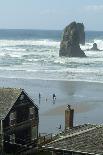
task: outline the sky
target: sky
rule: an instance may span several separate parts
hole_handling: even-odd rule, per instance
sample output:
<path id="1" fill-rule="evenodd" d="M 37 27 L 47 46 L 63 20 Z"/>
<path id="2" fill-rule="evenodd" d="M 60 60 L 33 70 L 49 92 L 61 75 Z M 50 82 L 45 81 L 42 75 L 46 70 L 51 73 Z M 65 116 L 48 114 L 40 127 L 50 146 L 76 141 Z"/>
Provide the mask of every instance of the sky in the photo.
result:
<path id="1" fill-rule="evenodd" d="M 95 30 L 99 31 L 103 30 L 103 0 L 0 0 L 0 28 L 5 29 L 43 29 L 60 30 L 64 29 L 64 27 L 73 21 L 80 22 L 84 23 L 86 31 L 87 30 Z"/>

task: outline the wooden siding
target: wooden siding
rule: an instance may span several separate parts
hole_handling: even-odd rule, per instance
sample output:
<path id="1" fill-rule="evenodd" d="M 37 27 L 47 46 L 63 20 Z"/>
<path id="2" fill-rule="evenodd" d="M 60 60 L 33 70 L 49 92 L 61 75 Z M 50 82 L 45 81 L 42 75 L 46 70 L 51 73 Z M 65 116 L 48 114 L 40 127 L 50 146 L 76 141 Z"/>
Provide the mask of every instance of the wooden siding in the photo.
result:
<path id="1" fill-rule="evenodd" d="M 27 144 L 28 146 L 31 143 L 36 146 L 37 144 L 38 132 L 38 120 L 39 122 L 38 110 L 37 106 L 34 105 L 31 99 L 23 92 L 21 94 L 16 101 L 7 115 L 3 121 L 3 125 L 4 139 L 4 148 L 8 153 L 11 150 L 16 150 L 21 149 L 22 146 Z M 37 127 L 37 130 L 36 137 L 34 137 L 34 142 L 33 144 L 32 129 L 33 127 Z M 15 136 L 15 145 L 14 147 L 11 143 L 10 145 L 10 134 L 12 138 L 13 133 Z M 34 114 L 30 115 L 30 108 L 33 108 L 34 110 Z M 12 118 L 14 112 L 15 114 L 14 120 L 13 118 Z M 23 95 L 23 97 L 21 100 L 21 95 Z M 12 119 L 10 122 L 10 118 Z M 12 113 L 12 116 L 11 115 Z"/>

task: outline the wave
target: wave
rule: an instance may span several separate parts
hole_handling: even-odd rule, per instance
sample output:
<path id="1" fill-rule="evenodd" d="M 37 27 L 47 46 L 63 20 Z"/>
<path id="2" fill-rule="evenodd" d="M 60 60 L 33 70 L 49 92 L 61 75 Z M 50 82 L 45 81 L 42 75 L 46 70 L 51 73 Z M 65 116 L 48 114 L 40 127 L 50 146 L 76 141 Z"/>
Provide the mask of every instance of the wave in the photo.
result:
<path id="1" fill-rule="evenodd" d="M 44 39 L 40 40 L 0 40 L 0 73 L 1 71 L 0 77 L 5 77 L 7 76 L 13 78 L 22 78 L 43 79 L 48 79 L 63 80 L 87 81 L 91 80 L 92 81 L 102 81 L 103 79 L 103 70 L 102 72 L 103 64 L 103 51 L 86 51 L 91 48 L 94 42 L 96 42 L 98 46 L 101 50 L 103 49 L 103 40 L 101 40 L 97 39 L 92 42 L 86 42 L 85 46 L 81 45 L 82 50 L 85 50 L 85 52 L 87 56 L 87 58 L 71 58 L 59 57 L 59 51 L 60 43 L 61 42 L 48 39 Z"/>
<path id="2" fill-rule="evenodd" d="M 21 45 L 26 46 L 32 46 L 34 45 L 37 46 L 35 45 L 40 46 L 46 46 L 59 47 L 60 43 L 59 41 L 55 41 L 47 39 L 42 39 L 44 40 L 0 40 L 0 46 L 2 47 L 13 46 L 11 47 L 16 46 L 23 46 Z"/>
<path id="3" fill-rule="evenodd" d="M 83 46 L 84 45 L 80 45 L 82 50 L 86 50 L 91 48 L 93 45 L 93 43 L 97 43 L 98 48 L 101 50 L 103 50 L 103 40 L 98 39 L 94 39 L 93 42 L 85 42 L 87 43 Z"/>
<path id="4" fill-rule="evenodd" d="M 8 78 L 21 78 L 32 79 L 36 79 L 53 80 L 57 80 L 74 81 L 84 81 L 99 82 L 103 82 L 103 72 L 93 71 L 95 72 L 91 71 L 93 72 L 86 71 L 86 72 L 82 70 L 76 71 L 75 69 L 70 71 L 71 70 L 66 71 L 68 70 L 60 70 L 56 71 L 52 70 L 48 71 L 49 70 L 33 70 L 35 71 L 31 70 L 15 70 L 17 69 L 13 70 L 14 69 L 10 70 L 4 70 L 0 69 L 1 75 L 0 73 L 0 77 L 7 77 L 7 73 L 8 74 Z"/>

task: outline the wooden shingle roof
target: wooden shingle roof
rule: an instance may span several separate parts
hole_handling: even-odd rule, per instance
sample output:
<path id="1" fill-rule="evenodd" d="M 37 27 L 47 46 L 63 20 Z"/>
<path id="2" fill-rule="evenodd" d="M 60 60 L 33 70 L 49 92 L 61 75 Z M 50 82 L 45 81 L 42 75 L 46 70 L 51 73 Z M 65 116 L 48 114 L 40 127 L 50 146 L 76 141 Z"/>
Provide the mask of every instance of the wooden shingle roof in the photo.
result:
<path id="1" fill-rule="evenodd" d="M 20 95 L 23 90 L 22 89 L 12 88 L 0 88 L 0 120 L 5 118 L 9 111 L 11 109 L 13 105 L 16 101 Z"/>
<path id="2" fill-rule="evenodd" d="M 68 130 L 68 134 L 66 133 L 67 134 L 58 139 L 53 141 L 50 143 L 44 146 L 43 147 L 47 149 L 58 150 L 63 151 L 74 152 L 78 152 L 86 154 L 101 154 L 99 155 L 103 154 L 103 125 L 94 125 L 92 126 L 93 125 L 89 126 L 89 128 L 87 128 L 88 126 L 84 127 L 81 126 L 79 129 L 80 130 L 75 130 L 75 126 L 72 132 L 72 129 Z"/>

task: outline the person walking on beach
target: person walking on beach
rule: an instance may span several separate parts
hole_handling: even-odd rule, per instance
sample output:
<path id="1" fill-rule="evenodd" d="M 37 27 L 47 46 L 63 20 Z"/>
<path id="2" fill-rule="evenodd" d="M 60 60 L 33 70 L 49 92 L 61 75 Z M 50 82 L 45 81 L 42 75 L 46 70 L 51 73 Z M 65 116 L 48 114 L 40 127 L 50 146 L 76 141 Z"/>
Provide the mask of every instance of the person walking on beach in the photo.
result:
<path id="1" fill-rule="evenodd" d="M 62 131 L 62 125 L 60 123 L 56 128 L 58 129 L 59 133 Z"/>
<path id="2" fill-rule="evenodd" d="M 39 92 L 39 105 L 41 101 L 41 94 Z"/>
<path id="3" fill-rule="evenodd" d="M 56 100 L 56 96 L 57 95 L 53 94 L 53 100 Z"/>
<path id="4" fill-rule="evenodd" d="M 61 127 L 61 123 L 58 128 L 60 131 Z"/>
<path id="5" fill-rule="evenodd" d="M 55 104 L 56 96 L 57 95 L 53 94 L 53 104 Z"/>
<path id="6" fill-rule="evenodd" d="M 46 98 L 46 103 L 47 101 L 47 96 Z"/>

